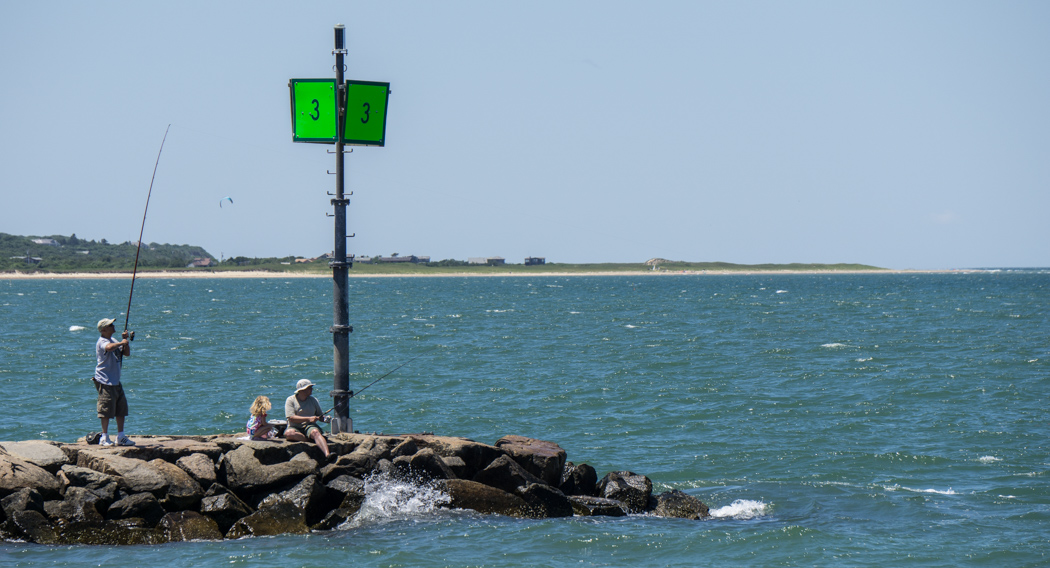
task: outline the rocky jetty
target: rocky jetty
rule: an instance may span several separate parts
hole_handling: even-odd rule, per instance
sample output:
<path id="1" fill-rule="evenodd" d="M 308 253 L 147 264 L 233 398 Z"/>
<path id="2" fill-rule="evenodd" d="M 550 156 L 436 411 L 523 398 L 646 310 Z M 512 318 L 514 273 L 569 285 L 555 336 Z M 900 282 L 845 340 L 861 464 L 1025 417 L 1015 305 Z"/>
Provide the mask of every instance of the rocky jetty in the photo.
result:
<path id="1" fill-rule="evenodd" d="M 708 508 L 697 499 L 677 490 L 654 496 L 649 478 L 627 471 L 610 472 L 599 480 L 593 467 L 566 461 L 566 452 L 555 443 L 518 436 L 504 436 L 492 446 L 463 438 L 429 435 L 336 434 L 327 437 L 332 454 L 327 460 L 313 443 L 244 440 L 234 436 L 134 436 L 135 446 L 102 447 L 81 441 L 69 445 L 51 441 L 0 442 L 0 538 L 46 544 L 151 544 L 190 540 L 217 540 L 333 529 L 353 518 L 365 502 L 366 477 L 382 476 L 428 484 L 448 496 L 447 507 L 526 518 L 640 514 L 693 519 L 708 517 Z"/>

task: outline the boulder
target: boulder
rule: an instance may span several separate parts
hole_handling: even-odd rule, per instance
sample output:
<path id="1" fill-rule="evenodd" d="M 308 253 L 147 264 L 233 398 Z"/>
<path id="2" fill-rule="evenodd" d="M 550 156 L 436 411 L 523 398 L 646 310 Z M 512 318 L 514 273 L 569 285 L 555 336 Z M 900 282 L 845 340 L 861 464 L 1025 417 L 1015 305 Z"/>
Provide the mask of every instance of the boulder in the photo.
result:
<path id="1" fill-rule="evenodd" d="M 410 470 L 415 474 L 427 479 L 451 479 L 457 476 L 448 466 L 442 458 L 435 453 L 433 449 L 429 448 L 424 448 L 411 456 L 409 463 Z"/>
<path id="2" fill-rule="evenodd" d="M 622 502 L 616 500 L 590 496 L 570 495 L 568 498 L 572 505 L 575 514 L 579 516 L 609 516 L 618 517 L 627 515 Z"/>
<path id="3" fill-rule="evenodd" d="M 261 510 L 272 506 L 281 501 L 287 501 L 303 511 L 305 516 L 304 522 L 309 525 L 315 524 L 324 518 L 330 508 L 325 505 L 329 502 L 326 498 L 326 487 L 321 484 L 317 475 L 312 475 L 305 478 L 295 486 L 285 491 L 268 495 L 260 501 L 257 508 Z"/>
<path id="4" fill-rule="evenodd" d="M 119 500 L 110 505 L 105 515 L 107 520 L 138 518 L 143 518 L 147 526 L 154 527 L 166 513 L 159 500 L 152 493 L 137 493 Z"/>
<path id="5" fill-rule="evenodd" d="M 691 519 L 699 519 L 710 516 L 708 507 L 697 498 L 678 490 L 674 490 L 651 497 L 650 508 L 653 514 L 658 516 Z"/>
<path id="6" fill-rule="evenodd" d="M 506 454 L 502 449 L 463 438 L 426 435 L 412 435 L 411 438 L 420 449 L 430 448 L 438 455 L 444 458 L 458 458 L 464 462 L 463 470 L 454 472 L 460 479 L 472 479 L 496 459 Z"/>
<path id="7" fill-rule="evenodd" d="M 305 523 L 305 516 L 303 511 L 288 501 L 281 500 L 274 505 L 258 511 L 238 520 L 226 534 L 226 538 L 235 539 L 250 536 L 264 536 L 284 534 L 304 534 L 310 530 Z"/>
<path id="8" fill-rule="evenodd" d="M 119 498 L 118 491 L 121 477 L 101 473 L 91 469 L 73 465 L 64 465 L 56 476 L 67 493 L 71 488 L 81 487 L 90 491 L 101 500 L 95 505 L 100 512 L 105 510 L 115 501 Z"/>
<path id="9" fill-rule="evenodd" d="M 518 488 L 533 483 L 544 483 L 540 479 L 526 471 L 523 467 L 507 455 L 502 455 L 477 474 L 473 480 L 514 494 Z"/>
<path id="10" fill-rule="evenodd" d="M 14 513 L 4 525 L 7 531 L 29 542 L 40 544 L 60 544 L 62 541 L 59 533 L 41 512 L 34 510 L 25 510 Z"/>
<path id="11" fill-rule="evenodd" d="M 496 442 L 495 446 L 508 454 L 527 471 L 542 480 L 544 484 L 556 487 L 560 484 L 566 458 L 566 453 L 557 443 L 514 435 L 509 435 L 502 438 Z"/>
<path id="12" fill-rule="evenodd" d="M 325 483 L 326 493 L 326 500 L 330 503 L 341 503 L 349 493 L 357 493 L 364 494 L 364 480 L 348 475 L 341 475 Z"/>
<path id="13" fill-rule="evenodd" d="M 195 480 L 183 469 L 174 464 L 158 459 L 147 462 L 168 480 L 168 487 L 166 492 L 162 497 L 161 502 L 167 511 L 177 511 L 195 509 L 203 496 L 204 491 L 199 483 Z"/>
<path id="14" fill-rule="evenodd" d="M 652 490 L 652 482 L 645 476 L 626 471 L 608 473 L 598 484 L 598 496 L 621 501 L 630 513 L 641 513 L 647 510 Z"/>
<path id="15" fill-rule="evenodd" d="M 97 450 L 79 450 L 77 466 L 88 468 L 106 474 L 120 477 L 120 485 L 132 493 L 143 493 L 148 492 L 162 498 L 167 493 L 170 483 L 168 477 L 155 467 L 139 459 L 124 457 L 110 452 L 107 448 Z"/>
<path id="16" fill-rule="evenodd" d="M 44 513 L 45 511 L 43 498 L 39 492 L 32 488 L 24 487 L 0 500 L 0 508 L 2 508 L 5 518 L 10 519 L 14 517 L 15 513 L 30 510 Z"/>
<path id="17" fill-rule="evenodd" d="M 518 494 L 526 501 L 526 507 L 523 515 L 530 518 L 544 518 L 567 517 L 573 516 L 574 512 L 571 502 L 560 490 L 545 484 L 532 483 L 518 489 Z"/>
<path id="18" fill-rule="evenodd" d="M 297 483 L 303 478 L 314 473 L 317 468 L 317 463 L 303 454 L 298 454 L 304 459 L 297 459 L 265 466 L 255 455 L 255 451 L 248 445 L 242 445 L 235 450 L 224 455 L 219 462 L 218 481 L 242 496 L 266 491 L 278 487 L 291 485 Z"/>
<path id="19" fill-rule="evenodd" d="M 348 454 L 340 456 L 334 464 L 329 464 L 322 469 L 322 479 L 326 481 L 331 478 L 340 475 L 349 475 L 357 477 L 365 477 L 375 469 L 379 460 L 367 451 L 358 451 L 356 450 Z"/>
<path id="20" fill-rule="evenodd" d="M 1 442 L 0 446 L 10 455 L 16 456 L 45 470 L 52 474 L 56 474 L 63 465 L 70 463 L 69 459 L 59 443 L 50 441 L 25 441 L 23 442 Z"/>
<path id="21" fill-rule="evenodd" d="M 108 508 L 97 495 L 90 490 L 82 487 L 71 487 L 67 489 L 63 500 L 47 501 L 44 505 L 46 514 L 56 523 L 60 525 L 68 524 L 74 522 L 101 523 L 105 520 L 99 511 L 100 504 Z"/>
<path id="22" fill-rule="evenodd" d="M 190 455 L 181 457 L 174 463 L 192 477 L 204 489 L 210 487 L 216 480 L 216 466 L 214 460 L 202 453 L 194 453 Z"/>
<path id="23" fill-rule="evenodd" d="M 226 534 L 238 520 L 251 514 L 253 510 L 233 493 L 228 490 L 207 495 L 201 501 L 200 511 L 214 520 L 222 533 Z M 223 487 L 219 484 L 214 484 L 209 490 L 209 494 L 214 489 Z"/>
<path id="24" fill-rule="evenodd" d="M 525 513 L 526 502 L 522 497 L 478 482 L 459 479 L 450 479 L 439 482 L 439 488 L 449 495 L 451 499 L 447 506 L 456 509 L 469 509 L 481 513 L 514 516 L 521 516 Z"/>
<path id="25" fill-rule="evenodd" d="M 344 508 L 338 508 L 331 511 L 318 523 L 310 527 L 313 530 L 333 530 L 337 528 L 353 516 L 357 511 Z"/>
<path id="26" fill-rule="evenodd" d="M 561 491 L 567 495 L 594 496 L 596 491 L 597 479 L 597 475 L 595 469 L 587 464 L 582 464 L 576 465 L 571 462 L 567 462 L 562 473 L 560 484 L 558 486 Z"/>
<path id="27" fill-rule="evenodd" d="M 391 459 L 401 456 L 411 456 L 417 453 L 419 450 L 415 441 L 410 438 L 402 441 L 393 448 L 390 453 Z"/>
<path id="28" fill-rule="evenodd" d="M 4 453 L 0 455 L 0 498 L 5 497 L 23 488 L 32 488 L 38 491 L 44 499 L 59 499 L 61 486 L 58 480 L 44 469 L 17 456 Z"/>
<path id="29" fill-rule="evenodd" d="M 222 540 L 223 534 L 214 520 L 208 517 L 192 511 L 169 512 L 158 522 L 157 529 L 163 532 L 167 540 L 171 542 L 209 540 Z"/>

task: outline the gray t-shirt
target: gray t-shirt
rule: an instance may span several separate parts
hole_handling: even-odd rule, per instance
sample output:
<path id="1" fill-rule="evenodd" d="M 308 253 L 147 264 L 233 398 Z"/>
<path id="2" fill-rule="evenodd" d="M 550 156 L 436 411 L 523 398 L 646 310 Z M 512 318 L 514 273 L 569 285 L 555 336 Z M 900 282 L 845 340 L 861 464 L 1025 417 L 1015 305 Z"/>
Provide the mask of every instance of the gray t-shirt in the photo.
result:
<path id="1" fill-rule="evenodd" d="M 312 396 L 307 397 L 305 401 L 300 402 L 298 398 L 294 394 L 286 399 L 285 408 L 285 414 L 286 418 L 290 416 L 323 416 L 323 411 L 317 399 Z"/>
<path id="2" fill-rule="evenodd" d="M 112 338 L 99 337 L 96 346 L 97 365 L 95 370 L 94 379 L 100 383 L 106 385 L 120 385 L 120 373 L 121 369 L 120 360 L 118 355 L 119 349 L 112 350 L 107 352 L 105 348 L 108 343 L 119 343 Z"/>

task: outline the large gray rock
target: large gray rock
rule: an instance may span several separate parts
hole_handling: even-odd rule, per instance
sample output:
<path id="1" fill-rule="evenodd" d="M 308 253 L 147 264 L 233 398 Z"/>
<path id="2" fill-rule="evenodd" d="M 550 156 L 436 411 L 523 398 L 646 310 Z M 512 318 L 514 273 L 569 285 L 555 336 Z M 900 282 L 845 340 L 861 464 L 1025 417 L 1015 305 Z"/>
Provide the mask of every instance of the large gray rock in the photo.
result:
<path id="1" fill-rule="evenodd" d="M 161 471 L 146 462 L 139 459 L 124 457 L 111 452 L 106 449 L 98 450 L 79 450 L 77 466 L 88 468 L 109 475 L 120 477 L 120 485 L 132 493 L 140 493 L 149 492 L 161 498 L 166 494 L 171 483 L 168 477 Z"/>
<path id="2" fill-rule="evenodd" d="M 217 483 L 210 488 L 208 494 L 201 501 L 201 513 L 206 515 L 213 519 L 222 533 L 226 534 L 238 520 L 251 514 L 254 510 L 234 494 Z"/>
<path id="3" fill-rule="evenodd" d="M 508 454 L 527 471 L 542 480 L 544 484 L 556 487 L 560 484 L 566 458 L 566 453 L 557 443 L 514 435 L 508 435 L 497 441 L 495 446 Z"/>
<path id="4" fill-rule="evenodd" d="M 216 466 L 214 461 L 205 454 L 201 453 L 194 453 L 190 455 L 181 457 L 174 463 L 186 472 L 206 490 L 216 481 Z"/>
<path id="5" fill-rule="evenodd" d="M 226 534 L 226 538 L 234 539 L 252 536 L 266 536 L 284 534 L 304 534 L 310 530 L 305 523 L 305 516 L 303 511 L 291 503 L 283 500 L 277 502 L 274 506 L 259 510 L 252 514 L 238 520 Z"/>
<path id="6" fill-rule="evenodd" d="M 450 496 L 449 508 L 474 510 L 480 513 L 505 515 L 510 516 L 524 516 L 526 503 L 522 497 L 478 482 L 459 479 L 450 479 L 440 482 L 439 487 Z"/>
<path id="7" fill-rule="evenodd" d="M 565 495 L 594 496 L 596 492 L 597 476 L 595 469 L 587 464 L 582 464 L 576 465 L 571 462 L 567 462 L 563 471 L 559 488 Z"/>
<path id="8" fill-rule="evenodd" d="M 68 487 L 63 500 L 48 501 L 44 504 L 47 515 L 55 522 L 60 525 L 65 525 L 73 522 L 102 523 L 104 519 L 99 510 L 100 505 L 109 507 L 97 495 L 90 490 L 82 487 Z"/>
<path id="9" fill-rule="evenodd" d="M 71 489 L 77 487 L 87 489 L 101 500 L 96 505 L 100 511 L 106 510 L 112 503 L 118 499 L 118 493 L 120 477 L 101 473 L 91 469 L 73 465 L 64 465 L 56 476 L 67 493 Z"/>
<path id="10" fill-rule="evenodd" d="M 457 476 L 441 457 L 436 454 L 432 448 L 424 448 L 411 456 L 409 463 L 410 469 L 413 473 L 429 479 L 451 479 Z"/>
<path id="11" fill-rule="evenodd" d="M 160 459 L 156 459 L 147 463 L 168 480 L 167 489 L 161 499 L 161 504 L 169 511 L 177 511 L 195 509 L 203 496 L 204 491 L 199 483 L 195 480 L 183 469 L 173 464 Z"/>
<path id="12" fill-rule="evenodd" d="M 526 501 L 526 507 L 524 511 L 524 516 L 532 518 L 544 518 L 571 517 L 574 513 L 573 507 L 570 501 L 560 490 L 545 484 L 533 484 L 518 488 L 518 494 Z"/>
<path id="13" fill-rule="evenodd" d="M 61 486 L 59 482 L 54 476 L 44 469 L 17 456 L 6 454 L 0 454 L 0 498 L 5 497 L 23 488 L 32 488 L 37 490 L 44 499 L 59 499 Z"/>
<path id="14" fill-rule="evenodd" d="M 192 511 L 169 512 L 158 522 L 157 529 L 163 532 L 167 540 L 171 542 L 209 540 L 222 540 L 223 534 L 214 520 L 208 517 Z"/>
<path id="15" fill-rule="evenodd" d="M 543 484 L 543 481 L 530 473 L 510 457 L 505 454 L 496 459 L 487 467 L 474 476 L 474 481 L 500 489 L 509 493 L 515 493 L 518 488 L 533 483 Z"/>
<path id="16" fill-rule="evenodd" d="M 305 478 L 292 488 L 282 492 L 268 495 L 260 501 L 257 508 L 261 510 L 275 505 L 281 501 L 287 501 L 303 511 L 305 516 L 304 521 L 307 525 L 315 524 L 325 516 L 331 507 L 326 507 L 326 487 L 321 484 L 317 475 L 312 475 Z"/>
<path id="17" fill-rule="evenodd" d="M 598 484 L 598 496 L 621 501 L 630 513 L 641 513 L 647 510 L 652 492 L 652 482 L 645 476 L 626 471 L 608 473 Z"/>
<path id="18" fill-rule="evenodd" d="M 71 462 L 59 443 L 50 441 L 24 441 L 22 442 L 1 442 L 0 446 L 9 454 L 20 458 L 54 474 L 64 465 Z"/>
<path id="19" fill-rule="evenodd" d="M 455 472 L 458 477 L 464 479 L 472 479 L 496 459 L 507 454 L 502 449 L 463 438 L 427 435 L 413 435 L 409 437 L 421 448 L 430 448 L 438 455 L 444 458 L 458 458 L 463 461 L 463 470 Z"/>
<path id="20" fill-rule="evenodd" d="M 697 498 L 678 490 L 673 490 L 652 497 L 650 505 L 653 514 L 658 516 L 691 519 L 699 519 L 710 516 L 708 507 Z"/>
<path id="21" fill-rule="evenodd" d="M 28 487 L 24 487 L 0 500 L 0 508 L 3 512 L 5 518 L 10 519 L 18 512 L 30 510 L 36 511 L 41 513 L 45 512 L 44 505 L 44 499 L 36 489 Z"/>
<path id="22" fill-rule="evenodd" d="M 317 468 L 317 463 L 311 459 L 296 459 L 271 465 L 265 465 L 256 458 L 254 450 L 249 445 L 243 445 L 224 455 L 219 464 L 218 481 L 243 496 L 297 483 L 303 478 L 314 473 Z"/>
<path id="23" fill-rule="evenodd" d="M 4 525 L 16 536 L 30 542 L 47 545 L 61 543 L 60 534 L 41 512 L 34 510 L 16 512 Z"/>
<path id="24" fill-rule="evenodd" d="M 606 516 L 621 517 L 627 514 L 623 504 L 619 501 L 611 499 L 590 496 L 572 495 L 568 497 L 572 505 L 575 515 L 582 516 Z"/>
<path id="25" fill-rule="evenodd" d="M 114 502 L 105 513 L 106 520 L 140 518 L 145 520 L 147 526 L 154 527 L 166 513 L 159 500 L 152 493 L 137 493 Z"/>
<path id="26" fill-rule="evenodd" d="M 326 500 L 331 503 L 341 503 L 349 493 L 359 493 L 363 495 L 365 490 L 365 485 L 362 479 L 348 475 L 341 475 L 325 483 L 326 493 Z"/>

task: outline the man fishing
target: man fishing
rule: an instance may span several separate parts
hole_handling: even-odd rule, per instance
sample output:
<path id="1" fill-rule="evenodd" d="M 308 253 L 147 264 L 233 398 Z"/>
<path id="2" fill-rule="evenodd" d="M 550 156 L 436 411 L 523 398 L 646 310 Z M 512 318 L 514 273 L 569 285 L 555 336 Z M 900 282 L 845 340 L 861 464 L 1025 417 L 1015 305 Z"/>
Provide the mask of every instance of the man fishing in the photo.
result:
<path id="1" fill-rule="evenodd" d="M 105 318 L 96 323 L 100 336 L 96 343 L 97 363 L 93 381 L 98 392 L 97 410 L 101 423 L 101 437 L 98 443 L 102 446 L 114 446 L 113 442 L 108 435 L 109 420 L 115 417 L 118 431 L 115 444 L 119 446 L 131 446 L 136 444 L 125 435 L 124 425 L 128 410 L 127 402 L 120 379 L 122 358 L 131 355 L 129 333 L 126 329 L 122 334 L 122 342 L 112 339 L 115 332 L 114 319 Z M 132 337 L 134 332 L 129 332 Z"/>
<path id="2" fill-rule="evenodd" d="M 324 414 L 318 401 L 312 395 L 314 383 L 307 379 L 302 379 L 297 382 L 295 394 L 288 397 L 285 404 L 285 413 L 288 424 L 285 433 L 285 438 L 292 441 L 306 441 L 311 438 L 327 458 L 331 455 L 321 428 L 316 423 L 326 421 Z"/>

